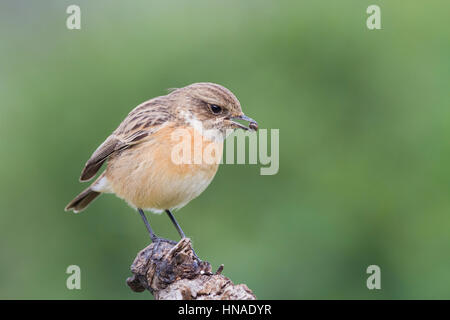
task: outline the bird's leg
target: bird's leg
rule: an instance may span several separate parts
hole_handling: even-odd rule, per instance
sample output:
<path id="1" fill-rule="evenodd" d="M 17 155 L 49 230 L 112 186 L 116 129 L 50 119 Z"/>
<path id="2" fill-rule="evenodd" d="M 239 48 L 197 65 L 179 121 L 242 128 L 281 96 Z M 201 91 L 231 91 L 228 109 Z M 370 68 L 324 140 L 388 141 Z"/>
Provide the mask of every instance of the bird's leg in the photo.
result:
<path id="1" fill-rule="evenodd" d="M 174 225 L 178 232 L 181 237 L 181 238 L 185 238 L 185 235 L 183 231 L 173 215 L 170 211 L 171 210 L 166 209 L 165 211 Z"/>
<path id="2" fill-rule="evenodd" d="M 186 237 L 183 231 L 173 215 L 170 210 L 166 209 L 165 211 L 174 225 L 182 239 L 186 238 Z M 195 257 L 199 258 L 198 257 L 193 248 L 192 247 L 192 251 L 195 256 Z"/>
<path id="3" fill-rule="evenodd" d="M 144 211 L 140 208 L 138 208 L 138 210 L 143 220 L 148 231 L 150 235 L 152 242 L 156 242 L 159 239 L 153 231 L 145 215 Z"/>

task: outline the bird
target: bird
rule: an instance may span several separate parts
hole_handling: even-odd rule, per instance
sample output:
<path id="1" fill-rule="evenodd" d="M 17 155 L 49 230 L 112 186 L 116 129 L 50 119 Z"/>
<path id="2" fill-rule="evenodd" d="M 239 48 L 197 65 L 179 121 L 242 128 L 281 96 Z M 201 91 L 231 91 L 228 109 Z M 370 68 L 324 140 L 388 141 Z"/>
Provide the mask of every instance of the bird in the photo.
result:
<path id="1" fill-rule="evenodd" d="M 118 126 L 93 153 L 84 166 L 79 181 L 85 182 L 93 179 L 106 162 L 105 170 L 87 188 L 65 206 L 65 211 L 81 212 L 101 194 L 111 193 L 124 200 L 133 208 L 138 211 L 153 242 L 160 240 L 151 227 L 145 212 L 166 213 L 182 238 L 187 237 L 172 213 L 180 209 L 197 197 L 208 187 L 217 172 L 223 149 L 223 140 L 236 129 L 258 131 L 258 123 L 243 113 L 240 102 L 230 90 L 221 85 L 209 82 L 192 83 L 182 88 L 171 89 L 167 95 L 159 96 L 142 103 L 133 109 Z M 207 156 L 207 150 L 214 161 L 199 158 L 197 153 L 190 150 L 194 146 Z M 239 120 L 243 120 L 247 125 L 242 124 Z"/>

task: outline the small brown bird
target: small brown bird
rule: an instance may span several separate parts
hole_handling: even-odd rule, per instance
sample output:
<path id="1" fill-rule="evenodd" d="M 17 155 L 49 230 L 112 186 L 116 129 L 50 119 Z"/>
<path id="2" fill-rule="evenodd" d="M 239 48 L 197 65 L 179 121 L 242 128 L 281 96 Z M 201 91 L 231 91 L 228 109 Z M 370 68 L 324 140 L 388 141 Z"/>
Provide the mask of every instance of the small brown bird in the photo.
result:
<path id="1" fill-rule="evenodd" d="M 185 87 L 174 90 L 167 95 L 154 98 L 141 104 L 131 111 L 114 132 L 100 145 L 87 162 L 81 174 L 80 181 L 87 181 L 92 179 L 107 160 L 107 168 L 94 182 L 67 205 L 65 211 L 72 210 L 76 213 L 83 210 L 102 193 L 113 193 L 138 210 L 150 234 L 152 241 L 158 240 L 145 215 L 144 210 L 160 213 L 165 210 L 181 237 L 186 237 L 171 211 L 182 207 L 202 193 L 213 179 L 217 171 L 223 148 L 223 141 L 230 130 L 240 128 L 246 130 L 257 130 L 257 122 L 243 114 L 239 101 L 231 91 L 217 84 L 211 83 L 196 83 Z M 199 147 L 201 155 L 209 153 L 215 161 L 199 160 L 195 149 L 192 153 L 191 147 Z M 249 128 L 235 121 L 237 118 L 249 122 Z"/>

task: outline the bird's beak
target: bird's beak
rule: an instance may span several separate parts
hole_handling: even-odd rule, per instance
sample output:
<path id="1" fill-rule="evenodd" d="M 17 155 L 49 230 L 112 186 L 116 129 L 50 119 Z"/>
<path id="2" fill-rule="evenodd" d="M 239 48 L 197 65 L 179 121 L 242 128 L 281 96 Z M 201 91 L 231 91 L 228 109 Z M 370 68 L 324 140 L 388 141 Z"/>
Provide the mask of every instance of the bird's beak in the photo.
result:
<path id="1" fill-rule="evenodd" d="M 236 117 L 232 117 L 231 120 L 243 120 L 249 122 L 248 127 L 241 124 L 237 122 L 233 121 L 230 121 L 238 127 L 245 130 L 251 130 L 256 131 L 258 130 L 258 126 L 257 122 L 253 119 L 243 114 L 241 115 Z"/>

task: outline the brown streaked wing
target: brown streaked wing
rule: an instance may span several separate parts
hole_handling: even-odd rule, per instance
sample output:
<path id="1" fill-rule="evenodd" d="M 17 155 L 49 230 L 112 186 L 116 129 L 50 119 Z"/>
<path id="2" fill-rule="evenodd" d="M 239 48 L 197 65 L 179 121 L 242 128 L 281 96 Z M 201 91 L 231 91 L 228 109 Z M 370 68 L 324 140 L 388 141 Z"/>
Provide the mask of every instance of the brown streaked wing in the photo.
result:
<path id="1" fill-rule="evenodd" d="M 119 140 L 114 136 L 110 136 L 101 144 L 86 163 L 80 177 L 80 181 L 87 181 L 93 178 L 107 158 L 114 152 L 122 149 L 126 147 L 126 144 Z"/>
<path id="2" fill-rule="evenodd" d="M 115 131 L 97 149 L 86 163 L 80 177 L 80 181 L 87 181 L 93 178 L 106 160 L 114 153 L 136 145 L 159 129 L 165 123 L 171 118 L 166 106 L 162 103 L 161 99 L 153 99 L 140 105 L 130 112 Z"/>

